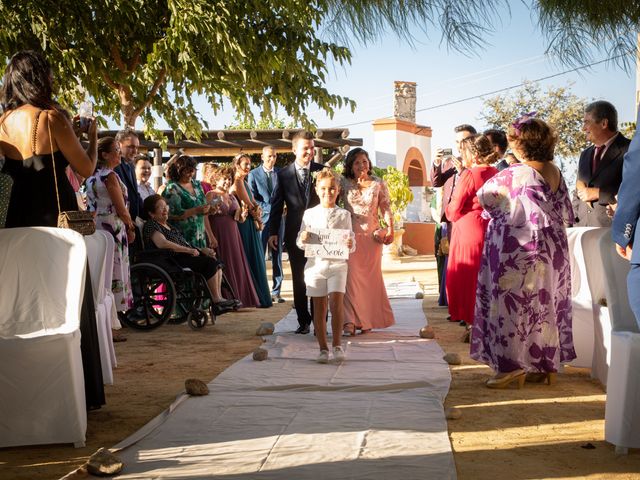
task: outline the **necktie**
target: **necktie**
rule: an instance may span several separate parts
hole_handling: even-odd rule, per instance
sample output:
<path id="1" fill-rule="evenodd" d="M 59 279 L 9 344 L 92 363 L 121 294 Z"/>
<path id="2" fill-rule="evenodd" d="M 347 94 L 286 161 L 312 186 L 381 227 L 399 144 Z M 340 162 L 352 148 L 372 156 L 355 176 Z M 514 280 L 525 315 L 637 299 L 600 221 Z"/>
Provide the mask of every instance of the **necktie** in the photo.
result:
<path id="1" fill-rule="evenodd" d="M 272 176 L 273 172 L 271 171 L 267 172 L 266 171 L 267 179 L 267 185 L 269 194 L 271 194 L 273 190 L 273 183 Z"/>
<path id="2" fill-rule="evenodd" d="M 300 171 L 302 179 L 305 192 L 306 193 L 308 185 L 309 179 L 309 170 L 307 169 L 301 169 L 301 171 Z"/>
<path id="3" fill-rule="evenodd" d="M 603 150 L 604 152 L 605 145 L 600 145 L 602 146 L 596 146 L 594 150 L 594 154 L 592 162 L 592 174 L 595 173 L 596 169 L 597 169 L 602 156 Z"/>

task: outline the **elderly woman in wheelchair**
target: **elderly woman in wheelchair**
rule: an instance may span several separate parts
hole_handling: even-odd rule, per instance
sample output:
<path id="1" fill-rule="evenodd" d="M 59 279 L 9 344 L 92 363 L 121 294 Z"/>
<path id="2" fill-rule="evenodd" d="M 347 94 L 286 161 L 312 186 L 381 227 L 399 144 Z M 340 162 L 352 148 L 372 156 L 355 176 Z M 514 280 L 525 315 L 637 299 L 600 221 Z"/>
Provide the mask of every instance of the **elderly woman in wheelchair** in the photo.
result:
<path id="1" fill-rule="evenodd" d="M 143 316 L 148 317 L 146 321 L 133 320 L 127 323 L 136 328 L 154 328 L 163 323 L 174 309 L 185 311 L 191 327 L 200 328 L 206 323 L 203 310 L 210 309 L 213 318 L 217 315 L 236 309 L 239 305 L 238 300 L 224 298 L 222 294 L 223 264 L 215 258 L 215 252 L 208 248 L 194 248 L 187 242 L 179 231 L 168 223 L 169 207 L 161 195 L 151 195 L 144 200 L 144 210 L 149 219 L 145 224 L 143 230 L 144 250 L 137 255 L 132 271 L 132 279 L 134 294 L 134 302 L 138 311 L 147 310 Z"/>

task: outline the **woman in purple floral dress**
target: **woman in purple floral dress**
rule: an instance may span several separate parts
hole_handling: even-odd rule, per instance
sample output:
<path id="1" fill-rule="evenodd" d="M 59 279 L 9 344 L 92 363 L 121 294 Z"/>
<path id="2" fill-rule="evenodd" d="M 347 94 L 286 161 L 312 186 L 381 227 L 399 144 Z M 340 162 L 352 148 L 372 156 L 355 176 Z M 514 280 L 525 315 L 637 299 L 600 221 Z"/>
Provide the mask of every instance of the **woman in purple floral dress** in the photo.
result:
<path id="1" fill-rule="evenodd" d="M 525 381 L 552 381 L 560 363 L 570 361 L 575 358 L 572 336 L 571 281 L 568 246 L 565 227 L 572 222 L 573 214 L 568 191 L 559 169 L 552 163 L 557 136 L 546 123 L 531 116 L 524 116 L 509 127 L 509 146 L 522 163 L 513 165 L 494 176 L 478 192 L 478 198 L 490 220 L 486 234 L 482 261 L 478 281 L 474 323 L 471 338 L 471 357 L 492 367 L 497 374 L 486 382 L 488 388 L 505 388 L 515 380 L 520 388 Z"/>

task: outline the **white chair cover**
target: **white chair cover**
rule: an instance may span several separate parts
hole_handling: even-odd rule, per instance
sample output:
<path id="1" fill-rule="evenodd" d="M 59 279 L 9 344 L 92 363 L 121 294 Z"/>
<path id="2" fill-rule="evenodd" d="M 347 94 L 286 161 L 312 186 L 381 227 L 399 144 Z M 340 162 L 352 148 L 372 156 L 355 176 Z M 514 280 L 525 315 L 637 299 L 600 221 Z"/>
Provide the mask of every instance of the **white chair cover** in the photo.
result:
<path id="1" fill-rule="evenodd" d="M 574 345 L 577 358 L 569 364 L 578 367 L 593 368 L 594 362 L 601 364 L 601 355 L 595 353 L 596 347 L 596 331 L 601 329 L 597 327 L 596 312 L 599 308 L 599 303 L 604 297 L 604 292 L 601 262 L 599 258 L 599 251 L 598 240 L 609 230 L 604 228 L 576 227 L 567 229 L 567 234 L 569 245 L 572 281 L 572 304 L 573 318 L 572 329 Z M 601 339 L 597 340 L 602 343 Z"/>
<path id="2" fill-rule="evenodd" d="M 110 321 L 107 316 L 106 306 L 104 301 L 105 293 L 105 281 L 106 259 L 108 246 L 107 237 L 97 230 L 94 234 L 84 237 L 87 249 L 94 301 L 96 312 L 97 326 L 103 381 L 106 384 L 113 384 L 113 377 L 111 357 L 111 350 L 113 347 Z"/>
<path id="3" fill-rule="evenodd" d="M 610 363 L 611 351 L 611 323 L 608 308 L 602 303 L 606 303 L 605 282 L 606 276 L 600 252 L 600 242 L 602 238 L 610 236 L 610 228 L 590 228 L 582 237 L 583 259 L 586 266 L 587 276 L 592 303 L 593 325 L 592 333 L 594 338 L 593 355 L 591 366 L 591 377 L 597 379 L 605 386 L 607 385 L 607 374 Z"/>
<path id="4" fill-rule="evenodd" d="M 0 290 L 0 395 L 0 447 L 58 443 L 73 443 L 77 446 L 84 446 L 87 425 L 79 326 L 81 304 L 84 291 L 86 247 L 82 236 L 72 230 L 53 228 L 36 227 L 0 230 L 0 276 L 3 280 Z"/>
<path id="5" fill-rule="evenodd" d="M 614 249 L 614 244 L 610 236 L 604 236 L 600 243 L 600 249 L 607 280 L 605 287 L 608 309 L 613 327 L 611 338 L 611 360 L 608 377 L 605 419 L 605 439 L 624 452 L 628 448 L 640 448 L 640 377 L 637 372 L 640 361 L 640 333 L 633 313 L 629 305 L 626 278 L 630 268 L 629 263 L 618 255 Z"/>
<path id="6" fill-rule="evenodd" d="M 122 328 L 117 315 L 115 300 L 111 287 L 113 274 L 113 269 L 115 242 L 112 236 L 108 233 L 104 231 L 98 231 L 105 236 L 107 243 L 107 247 L 105 261 L 104 291 L 103 302 L 105 307 L 107 318 L 107 323 L 111 326 L 108 333 L 110 340 L 109 345 L 110 349 L 111 361 L 113 368 L 117 367 L 117 362 L 112 337 L 111 329 L 117 330 Z"/>

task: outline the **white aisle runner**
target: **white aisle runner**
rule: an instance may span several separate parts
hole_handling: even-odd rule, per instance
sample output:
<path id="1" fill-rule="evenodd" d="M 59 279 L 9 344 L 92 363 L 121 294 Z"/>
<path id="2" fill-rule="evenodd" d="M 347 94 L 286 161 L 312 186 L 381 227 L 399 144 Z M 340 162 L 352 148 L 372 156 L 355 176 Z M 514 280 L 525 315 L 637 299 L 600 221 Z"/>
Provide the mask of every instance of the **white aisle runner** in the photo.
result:
<path id="1" fill-rule="evenodd" d="M 425 323 L 421 300 L 392 300 L 397 323 L 394 327 L 349 339 L 346 349 L 347 361 L 341 365 L 315 363 L 318 350 L 314 336 L 289 334 L 297 325 L 294 311 L 277 324 L 276 332 L 265 344 L 269 351 L 269 360 L 255 363 L 249 355 L 230 367 L 209 384 L 210 394 L 204 397 L 193 397 L 181 403 L 162 425 L 137 443 L 118 453 L 125 465 L 119 479 L 278 479 L 289 480 L 320 479 L 456 479 L 456 474 L 442 404 L 449 388 L 450 374 L 441 349 L 435 341 L 417 338 L 417 332 Z"/>

